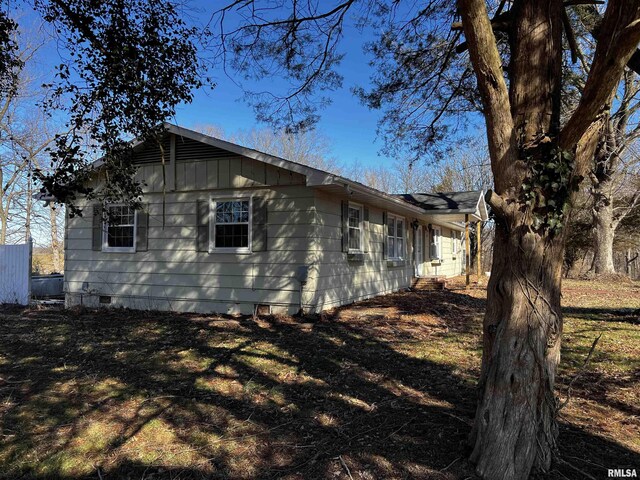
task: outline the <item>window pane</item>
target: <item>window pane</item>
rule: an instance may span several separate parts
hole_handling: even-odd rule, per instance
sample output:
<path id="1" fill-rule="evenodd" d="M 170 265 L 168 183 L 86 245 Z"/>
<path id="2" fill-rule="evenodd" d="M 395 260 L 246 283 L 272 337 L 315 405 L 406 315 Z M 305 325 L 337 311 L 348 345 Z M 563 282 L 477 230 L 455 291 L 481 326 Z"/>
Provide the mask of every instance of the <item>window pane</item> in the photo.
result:
<path id="1" fill-rule="evenodd" d="M 348 212 L 349 240 L 349 249 L 356 250 L 360 250 L 360 240 L 361 232 L 360 228 L 361 220 L 361 212 L 360 208 L 356 207 L 349 207 Z"/>
<path id="2" fill-rule="evenodd" d="M 399 238 L 403 238 L 404 236 L 404 232 L 403 223 L 405 223 L 401 220 L 397 220 L 397 232 L 396 236 Z"/>
<path id="3" fill-rule="evenodd" d="M 215 248 L 248 248 L 249 244 L 249 206 L 250 202 L 247 200 L 220 201 L 216 202 L 214 244 Z"/>
<path id="4" fill-rule="evenodd" d="M 433 232 L 432 247 L 432 257 L 435 258 L 440 258 L 441 256 L 440 246 L 441 238 L 441 231 L 438 229 L 434 228 Z"/>
<path id="5" fill-rule="evenodd" d="M 134 240 L 135 234 L 134 230 L 135 216 L 135 211 L 128 206 L 108 206 L 107 237 L 107 247 L 113 247 L 132 248 L 134 245 Z"/>
<path id="6" fill-rule="evenodd" d="M 122 221 L 123 224 L 133 225 L 134 223 L 134 212 L 130 210 L 131 211 L 125 212 L 123 212 Z"/>
<path id="7" fill-rule="evenodd" d="M 349 249 L 360 250 L 360 229 L 356 228 L 349 228 Z"/>
<path id="8" fill-rule="evenodd" d="M 219 208 L 216 209 L 215 222 L 218 223 L 227 223 L 231 220 L 230 219 L 227 213 L 223 211 Z"/>
<path id="9" fill-rule="evenodd" d="M 388 234 L 390 237 L 394 236 L 395 232 L 395 219 L 391 218 L 389 219 L 388 220 Z"/>
<path id="10" fill-rule="evenodd" d="M 349 213 L 348 222 L 350 227 L 359 227 L 360 223 L 360 210 L 359 208 L 349 207 Z"/>
<path id="11" fill-rule="evenodd" d="M 396 257 L 395 246 L 395 238 L 393 237 L 389 237 L 388 240 L 388 258 L 392 258 Z"/>
<path id="12" fill-rule="evenodd" d="M 216 209 L 215 220 L 216 224 L 225 223 L 249 223 L 249 203 L 248 199 L 243 201 L 228 201 L 216 202 Z"/>
<path id="13" fill-rule="evenodd" d="M 248 248 L 248 225 L 244 224 L 223 225 L 215 225 L 215 248 Z"/>

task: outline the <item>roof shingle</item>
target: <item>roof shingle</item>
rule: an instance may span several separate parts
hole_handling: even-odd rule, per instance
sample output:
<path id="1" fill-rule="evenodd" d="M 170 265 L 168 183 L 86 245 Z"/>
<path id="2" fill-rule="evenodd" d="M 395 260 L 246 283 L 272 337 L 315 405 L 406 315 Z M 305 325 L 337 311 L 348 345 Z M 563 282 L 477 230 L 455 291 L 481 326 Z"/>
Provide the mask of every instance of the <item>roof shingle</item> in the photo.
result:
<path id="1" fill-rule="evenodd" d="M 397 196 L 407 202 L 420 207 L 426 210 L 441 213 L 475 213 L 478 208 L 478 203 L 483 193 L 482 191 L 466 191 L 462 192 L 417 193 L 413 194 L 401 194 Z"/>

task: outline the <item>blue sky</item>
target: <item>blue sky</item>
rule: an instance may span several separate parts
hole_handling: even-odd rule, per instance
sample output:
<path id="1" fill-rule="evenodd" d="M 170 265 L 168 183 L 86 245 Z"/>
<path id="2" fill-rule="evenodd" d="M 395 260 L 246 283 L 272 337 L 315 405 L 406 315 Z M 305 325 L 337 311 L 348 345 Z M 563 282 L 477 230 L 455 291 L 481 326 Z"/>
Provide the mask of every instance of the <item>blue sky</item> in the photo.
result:
<path id="1" fill-rule="evenodd" d="M 342 88 L 334 92 L 330 92 L 331 105 L 320 111 L 321 119 L 316 129 L 330 140 L 332 147 L 332 154 L 340 161 L 348 165 L 358 162 L 364 165 L 373 165 L 388 159 L 378 155 L 383 144 L 382 139 L 376 139 L 376 127 L 382 111 L 373 111 L 365 106 L 352 94 L 351 89 L 356 86 L 366 86 L 369 82 L 370 69 L 367 57 L 362 48 L 365 42 L 372 38 L 348 25 L 341 46 L 345 55 L 339 68 L 344 80 Z M 215 89 L 201 90 L 196 93 L 193 103 L 181 106 L 176 113 L 176 122 L 188 128 L 204 124 L 212 124 L 222 127 L 225 132 L 233 133 L 238 130 L 245 130 L 268 127 L 257 122 L 253 109 L 242 99 L 243 91 L 229 78 L 220 72 L 212 72 L 217 85 Z M 259 89 L 266 89 L 262 84 Z M 266 82 L 274 81 L 268 78 Z"/>
<path id="2" fill-rule="evenodd" d="M 371 29 L 360 30 L 348 24 L 345 27 L 345 35 L 340 46 L 345 55 L 339 67 L 339 72 L 344 76 L 343 87 L 328 94 L 332 100 L 332 104 L 320 111 L 321 117 L 317 130 L 328 139 L 332 147 L 331 155 L 346 166 L 357 163 L 367 166 L 379 165 L 382 161 L 391 164 L 391 159 L 379 153 L 383 145 L 383 140 L 376 135 L 377 124 L 384 112 L 370 109 L 360 103 L 359 99 L 353 95 L 351 88 L 358 86 L 368 87 L 372 71 L 368 64 L 369 59 L 363 50 L 364 44 L 374 38 Z M 240 130 L 250 130 L 254 128 L 267 128 L 268 126 L 257 122 L 253 109 L 244 101 L 242 89 L 219 69 L 210 73 L 217 84 L 215 88 L 203 88 L 196 92 L 192 103 L 179 106 L 175 118 L 169 120 L 188 128 L 209 124 L 219 126 L 226 132 L 231 134 Z M 44 46 L 39 55 L 44 78 L 51 74 L 53 64 L 59 62 L 57 49 L 53 41 Z M 197 23 L 209 17 L 213 6 L 207 1 L 193 0 L 191 12 Z M 271 82 L 277 86 L 278 79 L 270 78 L 261 83 L 252 85 L 262 90 L 268 90 Z M 25 14 L 28 19 L 33 19 L 33 12 Z"/>

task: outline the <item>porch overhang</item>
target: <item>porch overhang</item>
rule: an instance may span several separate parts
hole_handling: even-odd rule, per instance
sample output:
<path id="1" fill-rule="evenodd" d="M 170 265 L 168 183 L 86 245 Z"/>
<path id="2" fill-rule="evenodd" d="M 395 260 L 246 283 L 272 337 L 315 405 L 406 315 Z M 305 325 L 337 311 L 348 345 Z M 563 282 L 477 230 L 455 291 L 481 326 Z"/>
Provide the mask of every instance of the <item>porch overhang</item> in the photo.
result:
<path id="1" fill-rule="evenodd" d="M 396 196 L 409 204 L 422 208 L 425 214 L 434 218 L 438 223 L 443 222 L 457 224 L 463 227 L 466 222 L 482 222 L 488 220 L 488 211 L 484 196 L 484 191 L 455 192 L 404 194 Z"/>

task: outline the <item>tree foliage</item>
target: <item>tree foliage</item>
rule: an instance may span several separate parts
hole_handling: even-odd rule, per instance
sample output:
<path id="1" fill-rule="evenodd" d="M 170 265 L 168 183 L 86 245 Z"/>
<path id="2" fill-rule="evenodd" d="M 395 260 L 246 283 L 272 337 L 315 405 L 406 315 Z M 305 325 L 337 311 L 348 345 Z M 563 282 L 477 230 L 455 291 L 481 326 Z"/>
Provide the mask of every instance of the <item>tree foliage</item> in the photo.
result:
<path id="1" fill-rule="evenodd" d="M 434 154 L 441 156 L 450 145 L 457 132 L 468 123 L 468 113 L 482 110 L 476 92 L 475 77 L 467 56 L 458 54 L 459 46 L 462 42 L 462 31 L 451 29 L 451 19 L 455 18 L 455 5 L 450 2 L 429 2 L 426 7 L 418 3 L 408 7 L 391 6 L 381 1 L 372 16 L 379 19 L 373 26 L 378 33 L 376 40 L 367 44 L 366 51 L 371 57 L 372 74 L 371 86 L 357 88 L 356 93 L 365 104 L 373 109 L 385 108 L 380 124 L 380 131 L 385 141 L 385 152 L 396 156 L 403 156 L 412 162 Z"/>
<path id="2" fill-rule="evenodd" d="M 16 40 L 18 25 L 13 19 L 9 17 L 6 11 L 0 10 L 0 98 L 3 98 L 14 93 L 17 86 L 18 78 L 18 73 L 23 66 L 23 62 L 19 55 L 19 46 Z"/>
<path id="3" fill-rule="evenodd" d="M 173 114 L 178 103 L 192 100 L 192 90 L 202 84 L 201 63 L 198 59 L 195 38 L 199 31 L 185 23 L 178 2 L 154 0 L 110 0 L 98 2 L 87 0 L 33 0 L 32 6 L 52 28 L 58 40 L 62 57 L 53 79 L 49 82 L 50 94 L 42 106 L 52 113 L 65 113 L 67 120 L 66 133 L 58 135 L 50 152 L 53 169 L 50 173 L 41 171 L 39 176 L 44 189 L 69 206 L 73 214 L 78 212 L 74 201 L 78 192 L 87 195 L 132 200 L 140 194 L 140 186 L 132 179 L 131 138 L 149 139 L 155 136 L 157 126 Z M 98 192 L 87 185 L 93 171 L 92 162 L 96 156 L 102 157 L 103 188 Z M 0 63 L 0 78 L 6 78 L 15 68 L 7 59 Z M 14 21 L 0 22 L 0 41 L 10 34 Z M 3 94 L 8 91 L 3 84 Z"/>
<path id="4" fill-rule="evenodd" d="M 274 87 L 246 92 L 260 119 L 277 128 L 286 128 L 293 131 L 310 128 L 319 120 L 319 111 L 331 101 L 330 92 L 342 87 L 343 77 L 339 64 L 344 57 L 345 28 L 349 26 L 350 41 L 356 33 L 375 37 L 364 47 L 371 58 L 372 76 L 370 85 L 357 87 L 354 92 L 366 105 L 374 109 L 385 109 L 379 130 L 385 140 L 385 153 L 404 158 L 412 162 L 435 154 L 442 156 L 454 134 L 468 123 L 468 112 L 482 110 L 476 92 L 475 78 L 467 55 L 459 52 L 463 43 L 461 30 L 452 31 L 450 27 L 456 16 L 456 7 L 452 2 L 438 1 L 422 3 L 353 0 L 319 3 L 302 0 L 279 0 L 275 2 L 234 2 L 220 10 L 218 18 L 219 44 L 218 52 L 226 67 L 240 74 L 241 78 L 256 80 L 271 78 L 285 79 L 285 90 Z"/>

